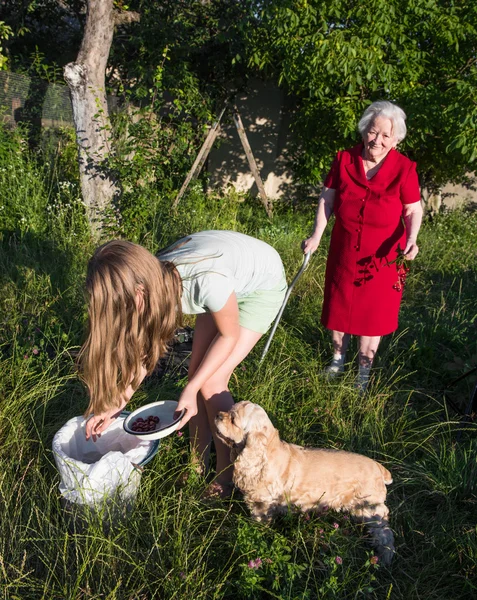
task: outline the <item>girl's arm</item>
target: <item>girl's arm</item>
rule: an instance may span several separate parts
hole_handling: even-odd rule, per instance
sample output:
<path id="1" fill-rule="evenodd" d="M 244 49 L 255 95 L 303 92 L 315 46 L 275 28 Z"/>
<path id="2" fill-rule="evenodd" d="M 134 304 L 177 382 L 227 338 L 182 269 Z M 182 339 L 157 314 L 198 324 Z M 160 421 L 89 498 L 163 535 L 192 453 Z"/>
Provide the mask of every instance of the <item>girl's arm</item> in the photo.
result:
<path id="1" fill-rule="evenodd" d="M 185 408 L 186 413 L 181 421 L 182 428 L 191 418 L 197 414 L 197 395 L 202 386 L 222 365 L 231 354 L 238 341 L 240 335 L 239 314 L 237 299 L 235 293 L 232 293 L 223 308 L 217 312 L 211 313 L 218 331 L 216 336 L 210 345 L 200 365 L 185 387 L 180 397 L 177 409 L 179 411 Z"/>
<path id="2" fill-rule="evenodd" d="M 115 407 L 107 411 L 101 413 L 95 414 L 88 419 L 85 426 L 86 432 L 86 439 L 93 438 L 93 441 L 96 441 L 96 436 L 100 436 L 102 432 L 107 429 L 124 408 L 133 395 L 136 390 L 131 387 L 131 384 L 126 390 L 121 401 L 120 407 Z M 139 385 L 147 374 L 146 370 L 143 366 L 141 369 Z"/>
<path id="3" fill-rule="evenodd" d="M 312 235 L 302 243 L 303 253 L 314 252 L 320 244 L 321 238 L 331 215 L 333 211 L 335 196 L 335 189 L 324 187 L 320 195 L 318 206 L 315 218 L 314 230 Z"/>
<path id="4" fill-rule="evenodd" d="M 423 210 L 420 202 L 418 202 L 403 205 L 403 214 L 406 230 L 406 246 L 403 253 L 405 258 L 409 260 L 413 260 L 419 251 L 419 249 L 416 242 L 418 233 L 422 222 Z"/>

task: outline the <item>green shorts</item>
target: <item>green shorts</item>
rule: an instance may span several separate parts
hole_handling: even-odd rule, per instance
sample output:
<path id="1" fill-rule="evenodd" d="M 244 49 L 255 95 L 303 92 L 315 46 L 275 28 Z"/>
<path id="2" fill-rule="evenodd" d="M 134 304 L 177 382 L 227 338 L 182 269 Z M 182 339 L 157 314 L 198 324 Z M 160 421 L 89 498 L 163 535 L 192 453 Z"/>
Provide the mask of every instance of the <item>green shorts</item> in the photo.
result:
<path id="1" fill-rule="evenodd" d="M 281 308 L 287 289 L 287 283 L 284 273 L 282 279 L 277 286 L 271 290 L 258 290 L 242 298 L 238 298 L 239 316 L 239 322 L 242 327 L 262 334 L 266 333 Z"/>

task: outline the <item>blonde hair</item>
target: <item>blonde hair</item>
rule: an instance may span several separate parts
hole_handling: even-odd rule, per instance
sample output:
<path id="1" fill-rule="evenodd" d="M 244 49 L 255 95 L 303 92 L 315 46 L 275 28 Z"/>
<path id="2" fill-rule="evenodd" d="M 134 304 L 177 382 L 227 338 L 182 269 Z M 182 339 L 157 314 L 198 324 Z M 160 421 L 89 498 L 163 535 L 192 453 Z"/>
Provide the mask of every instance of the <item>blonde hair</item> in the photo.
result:
<path id="1" fill-rule="evenodd" d="M 90 400 L 85 416 L 118 407 L 129 384 L 134 390 L 139 386 L 141 366 L 150 374 L 167 347 L 181 318 L 181 280 L 173 264 L 166 261 L 162 262 L 143 247 L 127 241 L 114 240 L 99 247 L 89 261 L 86 282 L 89 324 L 87 338 L 81 349 L 79 357 L 80 375 L 88 389 Z"/>

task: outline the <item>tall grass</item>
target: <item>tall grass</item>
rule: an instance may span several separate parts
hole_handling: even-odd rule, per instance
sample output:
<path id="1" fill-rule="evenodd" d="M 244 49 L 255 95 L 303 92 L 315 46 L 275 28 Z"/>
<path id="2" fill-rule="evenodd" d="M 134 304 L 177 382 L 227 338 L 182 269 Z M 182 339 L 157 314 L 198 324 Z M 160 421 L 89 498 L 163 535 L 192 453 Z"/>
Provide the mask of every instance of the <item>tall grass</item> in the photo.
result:
<path id="1" fill-rule="evenodd" d="M 328 381 L 319 374 L 331 352 L 330 335 L 319 326 L 327 243 L 318 250 L 294 291 L 265 361 L 259 363 L 262 341 L 232 377 L 231 388 L 236 400 L 252 400 L 265 407 L 284 440 L 296 443 L 358 451 L 382 461 L 394 475 L 388 498 L 398 553 L 390 570 L 376 564 L 364 530 L 342 514 L 288 515 L 267 526 L 252 521 L 239 497 L 207 504 L 200 497 L 208 482 L 190 470 L 187 434 L 165 438 L 155 459 L 145 467 L 136 504 L 127 517 L 110 520 L 108 513 L 77 518 L 64 511 L 51 449 L 52 436 L 69 418 L 82 413 L 88 401 L 74 373 L 74 351 L 81 342 L 84 313 L 82 286 L 86 261 L 92 250 L 76 188 L 46 176 L 38 164 L 7 139 L 1 148 L 6 176 L 0 179 L 0 197 L 8 199 L 2 218 L 0 269 L 0 307 L 2 323 L 0 377 L 0 595 L 6 600 L 71 599 L 145 600 L 152 598 L 202 599 L 217 598 L 341 599 L 367 597 L 381 599 L 469 599 L 476 596 L 477 522 L 477 442 L 475 421 L 463 428 L 462 419 L 443 398 L 446 385 L 472 365 L 477 352 L 476 329 L 477 264 L 475 250 L 477 213 L 469 209 L 443 214 L 425 222 L 420 238 L 421 253 L 412 268 L 401 313 L 399 331 L 382 342 L 369 394 L 359 398 L 354 388 L 355 362 L 352 358 L 346 375 L 339 381 Z M 235 197 L 207 198 L 196 188 L 183 202 L 175 216 L 160 202 L 150 233 L 137 239 L 153 250 L 190 231 L 211 228 L 237 229 L 271 242 L 282 255 L 290 279 L 302 263 L 300 243 L 312 227 L 312 210 L 301 213 L 279 207 L 270 223 L 257 202 Z M 131 408 L 156 399 L 177 398 L 185 381 L 171 371 L 159 380 L 150 377 L 134 397 Z M 463 409 L 475 382 L 469 377 L 449 390 L 450 397 Z"/>

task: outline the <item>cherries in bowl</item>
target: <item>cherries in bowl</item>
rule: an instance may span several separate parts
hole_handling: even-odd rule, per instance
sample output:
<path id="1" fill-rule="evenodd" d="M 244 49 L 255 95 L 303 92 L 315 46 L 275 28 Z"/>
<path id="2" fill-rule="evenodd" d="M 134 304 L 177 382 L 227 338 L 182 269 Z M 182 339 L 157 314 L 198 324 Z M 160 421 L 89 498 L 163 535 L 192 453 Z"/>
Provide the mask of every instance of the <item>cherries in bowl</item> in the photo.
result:
<path id="1" fill-rule="evenodd" d="M 159 439 L 168 435 L 178 429 L 181 420 L 185 412 L 183 409 L 179 414 L 175 414 L 177 409 L 177 402 L 170 400 L 164 400 L 145 405 L 130 413 L 123 423 L 124 430 L 129 434 L 141 437 L 141 439 Z"/>
<path id="2" fill-rule="evenodd" d="M 145 419 L 139 416 L 131 425 L 131 430 L 134 432 L 144 432 L 155 431 L 160 425 L 160 419 L 157 415 L 153 416 L 152 415 Z"/>

